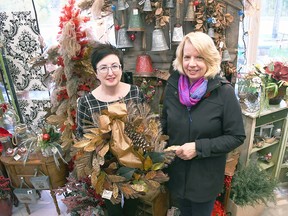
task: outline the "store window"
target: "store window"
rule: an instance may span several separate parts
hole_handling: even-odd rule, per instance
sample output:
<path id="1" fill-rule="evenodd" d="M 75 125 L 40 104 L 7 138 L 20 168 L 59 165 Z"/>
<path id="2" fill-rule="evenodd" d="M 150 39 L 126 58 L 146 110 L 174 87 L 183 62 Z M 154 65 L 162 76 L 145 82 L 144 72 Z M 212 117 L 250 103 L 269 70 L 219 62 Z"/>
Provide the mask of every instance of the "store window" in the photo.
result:
<path id="1" fill-rule="evenodd" d="M 244 15 L 242 22 L 240 24 L 238 55 L 238 72 L 245 72 L 246 68 L 254 64 L 264 64 L 272 60 L 282 60 L 288 58 L 288 27 L 287 29 L 288 21 L 288 0 L 247 0 L 243 1 Z"/>

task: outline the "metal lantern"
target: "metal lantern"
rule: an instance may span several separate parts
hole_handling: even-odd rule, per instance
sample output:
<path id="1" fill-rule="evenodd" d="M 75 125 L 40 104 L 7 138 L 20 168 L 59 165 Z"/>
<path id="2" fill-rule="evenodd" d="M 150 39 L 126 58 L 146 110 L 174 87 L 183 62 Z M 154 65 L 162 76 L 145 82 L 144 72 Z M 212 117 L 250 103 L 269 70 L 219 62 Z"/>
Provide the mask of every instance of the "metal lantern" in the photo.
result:
<path id="1" fill-rule="evenodd" d="M 141 55 L 137 56 L 136 62 L 136 66 L 135 73 L 141 73 L 148 74 L 146 73 L 150 74 L 153 73 L 154 69 L 153 71 L 152 61 L 150 55 L 146 54 Z"/>

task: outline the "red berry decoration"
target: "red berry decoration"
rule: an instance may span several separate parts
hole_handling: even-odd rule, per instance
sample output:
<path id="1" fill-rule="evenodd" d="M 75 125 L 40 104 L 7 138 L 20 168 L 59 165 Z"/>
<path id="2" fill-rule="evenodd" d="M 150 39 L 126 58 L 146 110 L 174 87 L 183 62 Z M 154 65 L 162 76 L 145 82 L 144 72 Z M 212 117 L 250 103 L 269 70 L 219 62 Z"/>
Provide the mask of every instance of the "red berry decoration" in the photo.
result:
<path id="1" fill-rule="evenodd" d="M 131 34 L 130 36 L 129 34 L 129 38 L 133 41 L 136 39 L 136 35 L 135 34 Z"/>
<path id="2" fill-rule="evenodd" d="M 199 1 L 194 1 L 194 6 L 198 6 L 200 4 Z"/>
<path id="3" fill-rule="evenodd" d="M 50 139 L 50 135 L 46 133 L 47 134 L 43 134 L 42 138 L 44 141 L 48 141 Z"/>
<path id="4" fill-rule="evenodd" d="M 120 25 L 115 25 L 115 29 L 116 31 L 120 30 Z"/>

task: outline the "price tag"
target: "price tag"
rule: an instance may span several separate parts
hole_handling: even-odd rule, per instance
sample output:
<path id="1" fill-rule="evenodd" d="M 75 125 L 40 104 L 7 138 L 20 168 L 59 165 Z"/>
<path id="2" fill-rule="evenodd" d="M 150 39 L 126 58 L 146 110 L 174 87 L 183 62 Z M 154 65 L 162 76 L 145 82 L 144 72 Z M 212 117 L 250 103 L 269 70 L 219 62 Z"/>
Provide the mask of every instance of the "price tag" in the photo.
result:
<path id="1" fill-rule="evenodd" d="M 102 195 L 102 199 L 103 198 L 110 200 L 112 196 L 112 191 L 106 190 L 104 190 Z"/>
<path id="2" fill-rule="evenodd" d="M 133 15 L 138 15 L 138 9 L 133 9 Z"/>
<path id="3" fill-rule="evenodd" d="M 225 43 L 221 41 L 219 45 L 220 48 L 223 48 L 224 44 Z"/>
<path id="4" fill-rule="evenodd" d="M 16 154 L 14 157 L 15 160 L 17 161 L 22 157 L 18 154 Z"/>

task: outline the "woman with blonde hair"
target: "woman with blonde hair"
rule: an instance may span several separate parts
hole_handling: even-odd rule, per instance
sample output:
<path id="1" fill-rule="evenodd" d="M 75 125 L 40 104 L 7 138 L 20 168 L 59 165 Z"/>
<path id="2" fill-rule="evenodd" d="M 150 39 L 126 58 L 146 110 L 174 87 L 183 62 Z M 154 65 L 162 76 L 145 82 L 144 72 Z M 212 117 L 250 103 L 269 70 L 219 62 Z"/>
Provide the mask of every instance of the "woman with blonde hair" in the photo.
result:
<path id="1" fill-rule="evenodd" d="M 173 63 L 174 70 L 168 80 L 165 91 L 163 103 L 163 111 L 161 117 L 161 121 L 164 133 L 169 136 L 168 146 L 176 146 L 176 158 L 167 170 L 170 178 L 168 185 L 171 196 L 172 204 L 177 206 L 181 212 L 181 216 L 210 216 L 217 196 L 221 192 L 224 182 L 224 174 L 227 154 L 242 144 L 245 138 L 245 134 L 240 106 L 236 97 L 232 86 L 226 79 L 220 76 L 220 71 L 221 57 L 212 40 L 207 34 L 200 32 L 191 32 L 185 36 L 177 48 L 176 53 L 176 57 Z"/>

